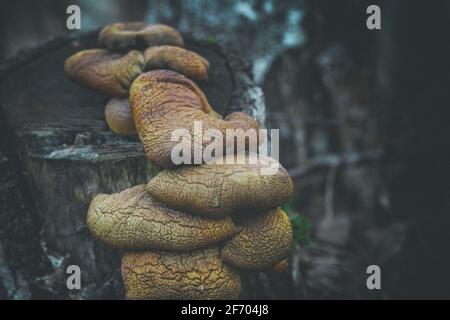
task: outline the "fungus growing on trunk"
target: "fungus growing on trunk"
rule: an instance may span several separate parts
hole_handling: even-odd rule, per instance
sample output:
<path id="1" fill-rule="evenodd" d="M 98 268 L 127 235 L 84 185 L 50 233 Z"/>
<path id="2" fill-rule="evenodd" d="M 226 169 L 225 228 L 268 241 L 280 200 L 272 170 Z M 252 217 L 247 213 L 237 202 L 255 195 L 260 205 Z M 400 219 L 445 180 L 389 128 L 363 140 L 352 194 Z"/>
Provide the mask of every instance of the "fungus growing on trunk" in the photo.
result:
<path id="1" fill-rule="evenodd" d="M 163 69 L 169 69 L 180 73 L 193 80 L 208 80 L 208 73 L 209 63 L 206 59 L 194 52 L 181 48 L 173 46 L 157 46 L 148 48 L 144 53 L 145 67 L 146 70 Z"/>
<path id="2" fill-rule="evenodd" d="M 190 215 L 174 210 L 155 200 L 145 191 L 145 185 L 139 185 L 112 195 L 99 194 L 92 201 L 87 214 L 87 224 L 90 230 L 98 240 L 116 249 L 125 250 L 157 249 L 162 250 L 191 250 L 210 246 L 232 236 L 236 232 L 235 227 L 230 217 L 217 220 L 212 220 Z"/>
<path id="3" fill-rule="evenodd" d="M 181 74 L 170 70 L 154 70 L 140 75 L 133 83 L 130 89 L 130 102 L 134 120 L 140 139 L 144 146 L 148 158 L 164 168 L 170 168 L 174 166 L 171 157 L 172 150 L 180 142 L 172 140 L 172 133 L 179 131 L 187 131 L 191 138 L 195 136 L 194 122 L 201 123 L 204 130 L 216 129 L 226 137 L 226 129 L 241 129 L 245 131 L 249 129 L 259 130 L 259 124 L 253 117 L 241 112 L 233 113 L 223 120 L 219 118 L 210 105 L 206 97 L 196 84 Z M 205 141 L 200 148 L 208 146 Z"/>
<path id="4" fill-rule="evenodd" d="M 133 49 L 137 49 L 142 50 L 148 47 L 154 46 L 169 45 L 183 47 L 184 43 L 181 35 L 177 30 L 169 26 L 162 24 L 156 24 L 152 25 L 142 22 L 130 22 L 126 23 L 115 23 L 104 27 L 100 32 L 98 38 L 98 45 L 111 50 L 117 50 L 121 51 Z"/>
<path id="5" fill-rule="evenodd" d="M 134 79 L 143 72 L 144 62 L 143 55 L 139 52 L 134 50 L 125 54 L 113 53 L 103 49 L 90 49 L 78 52 L 68 58 L 65 62 L 64 67 L 66 75 L 75 82 L 110 96 L 123 97 L 128 96 L 129 88 Z"/>
<path id="6" fill-rule="evenodd" d="M 236 222 L 241 229 L 238 233 L 225 243 L 221 251 L 221 255 L 225 262 L 242 269 L 263 269 L 274 266 L 282 260 L 288 255 L 292 245 L 292 229 L 291 224 L 287 215 L 281 208 L 275 208 L 268 211 L 261 215 L 254 215 L 250 217 L 236 217 L 241 222 Z"/>
<path id="7" fill-rule="evenodd" d="M 224 263 L 220 257 L 219 248 L 213 247 L 184 253 L 176 252 L 151 251 L 137 252 L 129 252 L 124 255 L 122 261 L 122 274 L 127 299 L 237 299 L 240 292 L 240 274 Z"/>
<path id="8" fill-rule="evenodd" d="M 105 108 L 105 119 L 110 129 L 115 133 L 125 135 L 132 135 L 137 133 L 132 114 L 128 98 L 112 98 L 107 104 Z"/>
<path id="9" fill-rule="evenodd" d="M 189 166 L 179 167 L 173 170 L 165 170 L 161 172 L 150 181 L 147 186 L 147 191 L 156 199 L 182 211 L 207 217 L 218 218 L 238 212 L 244 215 L 262 211 L 279 206 L 285 202 L 291 197 L 293 189 L 292 181 L 287 172 L 279 163 L 275 174 L 268 175 L 260 174 L 265 165 L 260 162 L 256 164 L 242 164 L 244 155 L 235 156 L 236 163 L 230 164 L 206 164 L 195 166 Z M 245 160 L 249 161 L 248 156 Z"/>
<path id="10" fill-rule="evenodd" d="M 174 29 L 164 25 L 149 25 L 145 23 L 118 23 L 104 27 L 98 37 L 98 44 L 111 50 L 124 51 L 132 49 L 146 50 L 145 54 L 132 50 L 127 53 L 114 53 L 104 49 L 83 50 L 66 59 L 64 69 L 69 78 L 76 82 L 108 95 L 121 98 L 112 98 L 105 107 L 106 122 L 113 132 L 126 135 L 138 133 L 148 158 L 164 168 L 173 168 L 172 152 L 180 141 L 171 139 L 174 131 L 181 130 L 189 137 L 182 145 L 191 144 L 187 159 L 199 148 L 201 153 L 210 147 L 208 139 L 198 141 L 198 137 L 212 128 L 225 140 L 218 139 L 221 148 L 214 151 L 214 159 L 225 154 L 223 163 L 208 164 L 202 156 L 197 166 L 180 166 L 173 170 L 163 170 L 146 185 L 142 184 L 111 195 L 99 194 L 91 202 L 87 215 L 87 225 L 92 234 L 102 243 L 125 252 L 122 261 L 122 273 L 127 299 L 235 299 L 239 297 L 241 284 L 239 269 L 263 269 L 272 265 L 281 270 L 286 267 L 286 261 L 281 262 L 288 254 L 292 239 L 291 225 L 285 213 L 279 207 L 291 197 L 293 184 L 286 170 L 275 160 L 250 150 L 250 131 L 254 130 L 254 141 L 259 145 L 261 138 L 256 131 L 261 125 L 250 116 L 241 112 L 234 112 L 224 118 L 213 110 L 201 89 L 191 80 L 206 80 L 209 66 L 208 61 L 196 53 L 180 48 L 184 44 L 181 35 Z M 245 150 L 238 150 L 239 139 L 245 146 Z M 201 123 L 202 132 L 196 132 L 196 123 Z M 228 129 L 234 131 L 232 138 L 228 141 Z M 145 68 L 154 70 L 141 74 Z"/>

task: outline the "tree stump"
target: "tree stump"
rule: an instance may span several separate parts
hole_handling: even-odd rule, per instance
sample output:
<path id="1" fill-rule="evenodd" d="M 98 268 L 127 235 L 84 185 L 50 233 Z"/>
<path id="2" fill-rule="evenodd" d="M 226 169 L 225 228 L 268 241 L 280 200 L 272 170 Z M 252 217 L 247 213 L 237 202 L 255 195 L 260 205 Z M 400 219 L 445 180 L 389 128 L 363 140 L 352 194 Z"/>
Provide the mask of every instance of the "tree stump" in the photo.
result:
<path id="1" fill-rule="evenodd" d="M 96 47 L 96 31 L 79 36 L 54 39 L 42 47 L 22 52 L 13 60 L 8 62 L 0 70 L 1 74 L 0 83 L 2 138 L 0 157 L 1 186 L 0 221 L 0 298 L 18 299 L 35 298 L 79 299 L 124 298 L 120 272 L 120 254 L 96 241 L 88 231 L 85 220 L 88 206 L 97 193 L 114 193 L 149 180 L 159 169 L 146 158 L 142 145 L 136 137 L 120 137 L 109 130 L 104 119 L 104 108 L 109 98 L 72 83 L 64 76 L 63 65 L 66 58 L 79 50 Z M 264 122 L 264 102 L 261 90 L 253 83 L 249 65 L 240 58 L 236 51 L 217 44 L 196 39 L 184 34 L 188 48 L 206 57 L 211 62 L 209 81 L 199 83 L 214 108 L 224 115 L 234 111 L 245 111 Z M 68 290 L 66 268 L 73 264 L 81 268 L 81 290 Z"/>

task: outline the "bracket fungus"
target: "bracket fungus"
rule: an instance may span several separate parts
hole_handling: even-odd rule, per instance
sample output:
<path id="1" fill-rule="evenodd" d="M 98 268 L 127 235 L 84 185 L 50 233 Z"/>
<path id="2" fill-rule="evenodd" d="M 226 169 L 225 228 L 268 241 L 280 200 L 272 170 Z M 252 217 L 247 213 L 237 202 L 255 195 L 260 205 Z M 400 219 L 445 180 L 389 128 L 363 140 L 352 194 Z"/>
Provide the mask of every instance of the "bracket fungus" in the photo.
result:
<path id="1" fill-rule="evenodd" d="M 64 68 L 69 78 L 78 83 L 113 97 L 105 107 L 106 122 L 113 132 L 126 135 L 138 133 L 148 158 L 165 169 L 146 184 L 141 184 L 112 195 L 100 194 L 93 199 L 87 212 L 87 224 L 90 231 L 100 242 L 124 252 L 121 268 L 127 299 L 235 299 L 239 297 L 241 284 L 240 273 L 242 269 L 264 269 L 271 266 L 281 270 L 285 269 L 292 240 L 292 231 L 288 217 L 279 207 L 291 197 L 293 186 L 288 173 L 276 160 L 244 150 L 237 150 L 235 142 L 243 135 L 246 148 L 250 140 L 246 130 L 258 130 L 261 126 L 253 117 L 241 112 L 234 112 L 224 118 L 215 112 L 205 95 L 193 80 L 207 80 L 209 62 L 198 54 L 181 48 L 184 44 L 181 35 L 173 28 L 163 25 L 151 25 L 139 23 L 116 23 L 103 28 L 98 37 L 98 45 L 108 49 L 94 49 L 78 52 L 67 59 Z M 182 130 L 188 133 L 190 143 L 202 151 L 208 147 L 209 141 L 197 140 L 196 121 L 201 122 L 203 130 L 212 129 L 227 137 L 218 153 L 232 149 L 231 157 L 234 161 L 223 164 L 197 163 L 193 166 L 175 166 L 170 155 L 178 142 L 172 140 L 173 131 Z M 228 142 L 227 129 L 235 130 L 234 138 Z M 145 50 L 144 54 L 133 49 Z M 258 146 L 260 137 L 255 137 Z M 270 174 L 263 173 L 269 168 Z"/>
<path id="2" fill-rule="evenodd" d="M 115 133 L 125 135 L 132 135 L 137 133 L 132 114 L 128 98 L 112 98 L 107 104 L 105 108 L 105 119 L 110 129 Z"/>
<path id="3" fill-rule="evenodd" d="M 145 191 L 145 185 L 138 185 L 134 187 L 113 195 L 99 194 L 92 201 L 87 214 L 87 223 L 90 231 L 102 242 L 117 249 L 124 250 L 156 249 L 163 250 L 191 250 L 210 246 L 232 236 L 236 230 L 231 218 L 227 217 L 222 219 L 212 220 L 190 215 L 174 210 L 155 200 Z"/>
<path id="4" fill-rule="evenodd" d="M 104 27 L 100 32 L 98 38 L 98 45 L 113 50 L 145 49 L 145 48 L 153 46 L 169 45 L 182 47 L 184 46 L 184 42 L 179 32 L 175 29 L 169 26 L 162 24 L 155 24 L 153 25 L 142 22 L 129 22 L 127 23 L 115 23 Z"/>
<path id="5" fill-rule="evenodd" d="M 287 215 L 281 208 L 276 208 L 268 211 L 261 215 L 255 215 L 251 217 L 245 217 L 241 223 L 237 224 L 242 228 L 236 235 L 225 243 L 222 249 L 221 255 L 224 261 L 236 267 L 244 269 L 263 269 L 274 266 L 285 258 L 288 254 L 292 245 L 292 229 L 291 224 Z"/>
<path id="6" fill-rule="evenodd" d="M 145 65 L 145 70 L 164 69 L 169 69 L 177 72 L 193 80 L 208 80 L 208 73 L 209 63 L 205 58 L 194 52 L 181 48 L 173 46 L 156 46 L 148 48 L 144 53 Z"/>
<path id="7" fill-rule="evenodd" d="M 124 255 L 122 261 L 122 275 L 127 299 L 238 299 L 241 285 L 239 273 L 224 263 L 220 257 L 219 248 L 212 247 L 191 252 L 161 252 L 157 251 L 129 252 Z"/>
<path id="8" fill-rule="evenodd" d="M 139 136 L 145 148 L 148 158 L 164 168 L 170 168 L 174 166 L 171 157 L 172 150 L 179 142 L 171 139 L 173 132 L 180 131 L 188 132 L 190 137 L 196 136 L 194 122 L 201 123 L 203 130 L 216 129 L 225 136 L 227 129 L 241 129 L 245 131 L 249 129 L 259 129 L 259 124 L 253 117 L 241 112 L 234 112 L 224 119 L 220 119 L 214 111 L 203 92 L 195 83 L 179 73 L 169 70 L 155 70 L 141 74 L 133 83 L 130 89 L 130 102 L 133 116 Z M 201 148 L 207 147 L 207 142 L 202 142 Z"/>
<path id="9" fill-rule="evenodd" d="M 285 202 L 291 197 L 293 189 L 292 181 L 284 168 L 279 163 L 275 174 L 267 175 L 260 174 L 264 164 L 241 164 L 238 154 L 235 164 L 204 164 L 196 166 L 189 166 L 179 167 L 172 170 L 164 170 L 150 180 L 147 186 L 147 191 L 156 199 L 165 203 L 169 203 L 174 208 L 187 212 L 207 217 L 217 218 L 226 216 L 238 211 L 242 214 L 258 212 L 279 206 Z"/>
<path id="10" fill-rule="evenodd" d="M 129 88 L 132 82 L 137 76 L 143 72 L 144 62 L 143 56 L 140 52 L 133 50 L 125 54 L 116 53 L 112 53 L 104 49 L 90 49 L 78 52 L 68 58 L 65 63 L 64 67 L 66 75 L 75 82 L 110 96 L 123 97 L 128 96 Z"/>

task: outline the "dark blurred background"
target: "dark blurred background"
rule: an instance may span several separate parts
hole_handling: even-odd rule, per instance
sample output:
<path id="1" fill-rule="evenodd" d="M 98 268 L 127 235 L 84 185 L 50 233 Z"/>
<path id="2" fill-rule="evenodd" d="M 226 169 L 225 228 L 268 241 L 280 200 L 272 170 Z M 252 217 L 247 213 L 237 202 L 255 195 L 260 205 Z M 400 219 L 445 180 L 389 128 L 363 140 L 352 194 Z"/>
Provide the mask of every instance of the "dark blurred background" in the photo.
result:
<path id="1" fill-rule="evenodd" d="M 244 58 L 251 60 L 255 81 L 263 88 L 266 105 L 266 127 L 280 129 L 280 160 L 295 180 L 295 197 L 285 207 L 293 221 L 296 244 L 289 261 L 289 269 L 279 274 L 260 273 L 257 280 L 265 284 L 256 297 L 293 299 L 364 298 L 450 298 L 449 216 L 450 210 L 449 137 L 450 79 L 450 2 L 442 0 L 424 1 L 308 0 L 286 1 L 265 0 L 185 1 L 178 0 L 92 1 L 16 1 L 0 1 L 0 56 L 2 60 L 15 57 L 21 49 L 42 44 L 50 38 L 95 29 L 112 22 L 141 20 L 169 24 L 184 32 L 237 48 Z M 373 264 L 380 265 L 382 273 L 382 290 L 368 290 L 366 286 L 366 267 Z M 67 31 L 65 10 L 70 3 L 81 7 L 81 31 Z M 366 8 L 373 3 L 381 7 L 381 30 L 368 30 Z M 7 286 L 1 280 L 8 267 L 0 244 L 0 289 Z M 11 298 L 6 291 L 0 290 L 0 298 Z"/>

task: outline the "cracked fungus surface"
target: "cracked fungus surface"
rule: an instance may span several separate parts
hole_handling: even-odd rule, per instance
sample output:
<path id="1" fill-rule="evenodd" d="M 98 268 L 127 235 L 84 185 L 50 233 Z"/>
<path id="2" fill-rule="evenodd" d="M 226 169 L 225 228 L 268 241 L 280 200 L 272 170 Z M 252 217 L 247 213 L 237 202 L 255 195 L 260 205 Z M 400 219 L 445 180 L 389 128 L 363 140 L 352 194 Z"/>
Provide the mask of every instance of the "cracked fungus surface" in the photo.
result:
<path id="1" fill-rule="evenodd" d="M 145 190 L 145 185 L 139 185 L 112 195 L 99 194 L 94 198 L 88 210 L 87 221 L 89 229 L 95 236 L 99 240 L 105 244 L 118 249 L 125 250 L 155 249 L 166 250 L 191 250 L 213 245 L 235 234 L 235 226 L 230 217 L 214 220 L 188 215 L 170 208 L 153 199 Z"/>
<path id="2" fill-rule="evenodd" d="M 221 254 L 225 262 L 242 269 L 263 269 L 275 265 L 288 256 L 292 245 L 292 231 L 291 224 L 287 215 L 282 209 L 273 209 L 262 215 L 257 217 L 247 218 L 243 222 L 238 224 L 242 229 L 236 235 L 225 243 L 222 249 Z"/>
<path id="3" fill-rule="evenodd" d="M 151 25 L 143 22 L 130 22 L 126 23 L 117 23 L 105 26 L 100 32 L 98 38 L 98 45 L 113 50 L 118 50 L 120 51 L 132 49 L 144 49 L 148 47 L 154 46 L 169 45 L 181 47 L 184 47 L 184 42 L 180 33 L 175 29 L 169 26 L 162 24 L 155 24 Z"/>
<path id="4" fill-rule="evenodd" d="M 65 62 L 64 68 L 67 75 L 72 81 L 90 88 L 110 96 L 127 97 L 129 90 L 131 84 L 136 77 L 143 72 L 144 62 L 143 56 L 140 52 L 133 50 L 125 54 L 112 53 L 104 49 L 91 49 L 87 50 L 83 50 L 69 57 Z"/>
<path id="5" fill-rule="evenodd" d="M 214 247 L 185 253 L 152 251 L 126 253 L 122 260 L 122 273 L 127 299 L 237 299 L 240 292 L 240 275 L 230 267 L 224 264 L 220 256 L 218 248 Z"/>
<path id="6" fill-rule="evenodd" d="M 287 201 L 291 196 L 293 189 L 292 181 L 284 167 L 279 166 L 276 173 L 272 175 L 265 175 L 261 174 L 262 165 L 236 164 L 207 164 L 195 166 L 181 167 L 171 170 L 163 170 L 148 183 L 147 190 L 152 196 L 162 202 L 185 212 L 194 213 L 201 216 L 214 218 L 221 217 L 234 213 L 241 215 L 246 215 L 263 211 L 267 209 L 276 207 Z"/>
<path id="7" fill-rule="evenodd" d="M 208 74 L 209 62 L 197 53 L 181 48 L 173 46 L 157 46 L 155 47 L 151 47 L 146 50 L 144 54 L 145 66 L 146 70 L 163 69 L 170 69 L 182 74 L 187 77 L 193 80 L 208 80 Z"/>
<path id="8" fill-rule="evenodd" d="M 130 102 L 133 116 L 140 139 L 144 146 L 148 158 L 164 168 L 172 168 L 171 152 L 180 142 L 171 140 L 173 133 L 182 131 L 188 133 L 188 145 L 190 146 L 196 143 L 194 127 L 194 121 L 201 122 L 203 131 L 210 129 L 217 129 L 225 138 L 227 129 L 259 129 L 259 123 L 250 116 L 241 112 L 232 113 L 224 120 L 213 110 L 204 94 L 196 84 L 183 75 L 171 70 L 153 70 L 140 75 L 132 84 L 130 91 Z M 204 148 L 210 143 L 204 140 L 203 145 L 194 146 L 191 150 Z"/>

